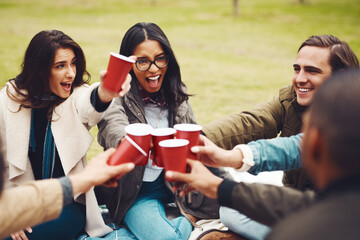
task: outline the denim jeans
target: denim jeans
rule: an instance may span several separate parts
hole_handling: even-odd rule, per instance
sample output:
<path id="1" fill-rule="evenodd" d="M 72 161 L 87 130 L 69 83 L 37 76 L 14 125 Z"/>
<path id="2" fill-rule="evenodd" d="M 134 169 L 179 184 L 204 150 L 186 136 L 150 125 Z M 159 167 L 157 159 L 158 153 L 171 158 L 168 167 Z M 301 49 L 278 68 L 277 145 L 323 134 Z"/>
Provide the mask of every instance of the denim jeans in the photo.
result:
<path id="1" fill-rule="evenodd" d="M 78 203 L 74 203 L 64 207 L 60 215 L 57 219 L 46 222 L 32 227 L 32 233 L 25 232 L 29 240 L 59 240 L 72 239 L 80 233 L 83 229 L 85 225 L 85 206 Z M 12 240 L 12 238 L 10 237 L 4 240 Z"/>
<path id="2" fill-rule="evenodd" d="M 260 240 L 264 239 L 271 229 L 267 226 L 253 220 L 242 214 L 238 211 L 230 208 L 224 207 L 220 207 L 220 218 L 223 224 L 227 227 L 232 231 L 238 234 L 251 240 Z"/>
<path id="3" fill-rule="evenodd" d="M 174 240 L 179 239 L 188 239 L 192 231 L 192 224 L 183 216 L 179 216 L 171 220 L 167 219 L 164 205 L 172 201 L 172 196 L 162 181 L 164 177 L 162 173 L 155 182 L 143 182 L 141 189 L 136 200 L 125 216 L 124 223 L 135 236 L 139 239 L 155 239 L 159 240 L 163 239 L 166 240 L 170 239 Z"/>
<path id="4" fill-rule="evenodd" d="M 100 237 L 90 237 L 86 234 L 84 234 L 77 238 L 77 240 L 104 240 L 102 239 L 111 240 L 136 240 L 138 239 L 125 228 L 119 228 L 116 224 L 112 223 L 111 223 L 107 225 L 113 229 L 113 231 L 104 236 Z"/>

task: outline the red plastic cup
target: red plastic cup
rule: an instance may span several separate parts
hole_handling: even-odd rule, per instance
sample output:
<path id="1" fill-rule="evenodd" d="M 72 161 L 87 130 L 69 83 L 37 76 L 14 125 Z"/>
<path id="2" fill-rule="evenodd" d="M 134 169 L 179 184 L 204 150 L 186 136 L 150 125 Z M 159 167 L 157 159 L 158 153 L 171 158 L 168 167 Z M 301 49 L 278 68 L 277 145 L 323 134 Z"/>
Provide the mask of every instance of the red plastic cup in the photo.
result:
<path id="1" fill-rule="evenodd" d="M 148 161 L 148 156 L 150 151 L 151 139 L 152 138 L 151 133 L 153 129 L 150 125 L 142 123 L 133 123 L 125 127 L 125 131 L 127 135 L 143 149 L 147 155 L 146 157 L 142 157 L 141 161 L 136 165 L 146 165 Z"/>
<path id="2" fill-rule="evenodd" d="M 136 164 L 140 161 L 142 157 L 147 156 L 147 155 L 144 150 L 129 137 L 125 136 L 124 140 L 120 143 L 115 152 L 109 159 L 107 163 L 109 164 L 107 165 L 118 165 L 124 163 L 133 162 Z"/>
<path id="3" fill-rule="evenodd" d="M 170 139 L 174 139 L 176 131 L 175 129 L 171 128 L 156 128 L 158 129 L 153 129 L 153 131 L 151 133 L 152 137 L 152 141 L 154 145 L 153 148 L 153 153 L 154 159 L 153 159 L 156 165 L 160 167 L 164 167 L 160 150 L 159 142 L 165 140 Z"/>
<path id="4" fill-rule="evenodd" d="M 107 73 L 103 84 L 104 88 L 110 91 L 115 92 L 120 92 L 122 88 L 122 85 L 126 79 L 127 75 L 135 61 L 125 56 L 112 52 L 111 51 L 107 71 Z"/>
<path id="5" fill-rule="evenodd" d="M 179 139 L 185 139 L 189 140 L 188 151 L 188 158 L 196 160 L 196 154 L 192 153 L 191 151 L 191 147 L 200 145 L 199 144 L 199 139 L 200 133 L 202 129 L 202 126 L 195 124 L 176 124 L 175 126 L 174 124 L 174 129 L 176 129 L 176 138 Z"/>
<path id="6" fill-rule="evenodd" d="M 188 148 L 189 141 L 185 139 L 167 139 L 169 140 L 164 140 L 159 142 L 160 149 L 165 170 L 166 171 L 170 171 L 168 170 L 184 173 L 186 172 L 186 163 Z"/>

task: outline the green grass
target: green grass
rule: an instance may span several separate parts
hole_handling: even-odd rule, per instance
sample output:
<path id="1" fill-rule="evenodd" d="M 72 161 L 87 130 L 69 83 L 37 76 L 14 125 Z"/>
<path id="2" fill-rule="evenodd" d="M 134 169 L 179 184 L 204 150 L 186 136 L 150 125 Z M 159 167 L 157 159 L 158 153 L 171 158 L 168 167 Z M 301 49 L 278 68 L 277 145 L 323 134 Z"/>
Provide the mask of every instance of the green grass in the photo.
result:
<path id="1" fill-rule="evenodd" d="M 38 32 L 44 29 L 58 29 L 65 32 L 81 45 L 87 57 L 88 69 L 92 76 L 92 81 L 98 81 L 98 72 L 106 68 L 110 51 L 118 51 L 122 37 L 128 28 L 140 21 L 149 21 L 157 23 L 168 36 L 180 64 L 183 78 L 188 87 L 188 91 L 195 95 L 191 100 L 198 122 L 203 124 L 227 114 L 249 109 L 255 105 L 277 95 L 279 88 L 290 83 L 292 74 L 292 64 L 295 58 L 297 49 L 301 43 L 311 35 L 332 34 L 348 42 L 357 55 L 360 56 L 360 5 L 358 0 L 309 0 L 303 5 L 296 0 L 256 0 L 248 1 L 240 0 L 240 17 L 233 17 L 232 0 L 85 0 L 64 0 L 60 1 L 48 0 L 0 0 L 0 82 L 1 86 L 10 78 L 18 74 L 24 52 L 31 38 Z M 90 157 L 102 150 L 95 141 L 89 153 Z M 98 129 L 92 128 L 91 132 L 95 137 Z"/>

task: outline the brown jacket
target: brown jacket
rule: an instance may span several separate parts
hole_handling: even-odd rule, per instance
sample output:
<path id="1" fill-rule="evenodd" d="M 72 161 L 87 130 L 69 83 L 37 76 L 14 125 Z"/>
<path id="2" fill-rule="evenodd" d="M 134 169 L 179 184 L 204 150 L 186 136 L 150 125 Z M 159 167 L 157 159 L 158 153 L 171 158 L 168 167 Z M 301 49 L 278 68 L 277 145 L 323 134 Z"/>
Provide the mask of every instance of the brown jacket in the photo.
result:
<path id="1" fill-rule="evenodd" d="M 305 109 L 299 105 L 296 100 L 296 94 L 292 86 L 290 85 L 279 90 L 279 96 L 271 99 L 263 104 L 256 106 L 252 111 L 244 111 L 237 114 L 233 114 L 214 121 L 204 126 L 203 133 L 211 140 L 220 147 L 227 149 L 231 149 L 237 145 L 260 139 L 270 139 L 278 136 L 287 137 L 294 135 L 300 132 L 302 123 L 302 115 Z M 283 181 L 285 185 L 297 188 L 303 190 L 312 186 L 306 173 L 302 170 L 290 170 L 285 172 Z"/>

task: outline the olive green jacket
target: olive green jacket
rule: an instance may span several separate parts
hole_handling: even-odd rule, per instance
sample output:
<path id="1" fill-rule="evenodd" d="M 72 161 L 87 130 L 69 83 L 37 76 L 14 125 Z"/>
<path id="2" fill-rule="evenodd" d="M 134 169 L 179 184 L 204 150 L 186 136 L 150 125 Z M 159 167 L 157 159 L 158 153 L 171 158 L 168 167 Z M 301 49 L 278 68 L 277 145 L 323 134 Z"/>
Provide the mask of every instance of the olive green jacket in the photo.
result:
<path id="1" fill-rule="evenodd" d="M 296 94 L 292 86 L 290 85 L 279 90 L 279 96 L 271 99 L 263 104 L 258 105 L 252 111 L 245 111 L 227 116 L 214 121 L 204 126 L 203 131 L 206 136 L 216 144 L 221 147 L 227 149 L 231 149 L 237 145 L 247 143 L 259 139 L 268 139 L 277 137 L 279 134 L 283 137 L 288 137 L 300 132 L 302 123 L 302 115 L 305 109 L 297 103 Z M 307 188 L 312 187 L 307 176 L 303 171 L 295 170 L 285 172 L 283 181 L 285 185 L 294 187 L 302 190 Z"/>

